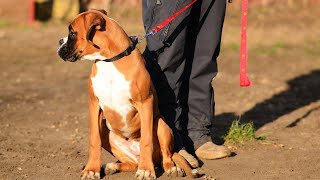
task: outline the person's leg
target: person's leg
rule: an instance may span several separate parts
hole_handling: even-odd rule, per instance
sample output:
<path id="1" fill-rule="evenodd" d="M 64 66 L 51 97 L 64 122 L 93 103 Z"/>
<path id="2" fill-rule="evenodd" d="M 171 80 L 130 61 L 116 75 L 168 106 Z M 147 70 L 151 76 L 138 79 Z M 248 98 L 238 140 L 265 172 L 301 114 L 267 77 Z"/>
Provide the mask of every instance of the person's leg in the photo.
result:
<path id="1" fill-rule="evenodd" d="M 217 72 L 217 63 L 216 61 L 219 54 L 221 38 L 226 6 L 226 0 L 203 0 L 201 6 L 201 13 L 197 31 L 192 31 L 197 33 L 193 58 L 192 66 L 189 83 L 188 105 L 189 109 L 188 116 L 188 135 L 194 143 L 194 148 L 197 149 L 206 143 L 211 142 L 210 131 L 214 114 L 214 104 L 213 89 L 211 83 Z M 197 150 L 196 153 L 198 155 Z"/>
<path id="2" fill-rule="evenodd" d="M 174 132 L 175 143 L 179 142 L 179 136 L 175 128 L 181 129 L 177 120 L 184 114 L 186 114 L 180 105 L 178 97 L 181 84 L 183 80 L 182 76 L 185 65 L 185 54 L 184 54 L 187 31 L 188 17 L 191 9 L 188 9 L 162 30 L 156 34 L 147 38 L 147 46 L 145 52 L 143 53 L 146 60 L 146 65 L 151 77 L 158 95 L 160 112 L 164 117 L 166 122 Z M 143 18 L 146 31 L 151 29 L 174 13 L 192 0 L 179 0 L 175 1 L 167 0 L 143 0 Z M 180 144 L 175 144 L 176 151 L 182 147 L 181 141 Z"/>

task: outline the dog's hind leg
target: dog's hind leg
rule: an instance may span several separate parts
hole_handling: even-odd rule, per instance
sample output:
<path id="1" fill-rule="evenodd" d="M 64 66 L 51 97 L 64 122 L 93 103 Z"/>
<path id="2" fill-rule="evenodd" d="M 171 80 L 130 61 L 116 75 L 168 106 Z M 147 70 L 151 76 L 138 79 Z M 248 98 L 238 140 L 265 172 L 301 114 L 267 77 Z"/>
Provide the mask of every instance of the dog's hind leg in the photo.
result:
<path id="1" fill-rule="evenodd" d="M 104 171 L 105 169 L 105 174 L 108 175 L 115 174 L 113 173 L 120 172 L 134 172 L 136 171 L 138 166 L 137 163 L 127 162 L 120 163 L 114 162 L 112 163 L 108 163 L 105 168 Z"/>

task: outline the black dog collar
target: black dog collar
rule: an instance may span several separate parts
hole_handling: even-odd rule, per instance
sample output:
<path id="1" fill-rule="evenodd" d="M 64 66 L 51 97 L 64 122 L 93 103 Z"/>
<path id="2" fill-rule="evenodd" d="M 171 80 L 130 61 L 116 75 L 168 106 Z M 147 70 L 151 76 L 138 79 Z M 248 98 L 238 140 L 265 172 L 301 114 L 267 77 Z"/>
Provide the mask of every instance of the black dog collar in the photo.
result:
<path id="1" fill-rule="evenodd" d="M 96 62 L 99 61 L 109 62 L 113 62 L 118 60 L 126 56 L 130 55 L 132 51 L 136 48 L 136 46 L 138 43 L 138 38 L 135 36 L 130 36 L 129 38 L 131 39 L 132 43 L 126 50 L 115 56 L 114 57 L 102 60 L 96 60 Z"/>

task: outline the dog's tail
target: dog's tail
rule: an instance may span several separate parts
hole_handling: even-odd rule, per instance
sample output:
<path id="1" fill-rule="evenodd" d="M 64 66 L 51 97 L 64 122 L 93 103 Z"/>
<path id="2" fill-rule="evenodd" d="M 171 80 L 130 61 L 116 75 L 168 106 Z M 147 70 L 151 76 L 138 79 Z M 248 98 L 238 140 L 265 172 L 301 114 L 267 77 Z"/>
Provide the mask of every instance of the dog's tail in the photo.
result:
<path id="1" fill-rule="evenodd" d="M 182 168 L 188 177 L 195 178 L 199 177 L 199 173 L 196 169 L 192 169 L 190 165 L 189 164 L 186 159 L 176 152 L 174 152 L 172 158 L 175 164 L 176 164 L 181 168 Z"/>

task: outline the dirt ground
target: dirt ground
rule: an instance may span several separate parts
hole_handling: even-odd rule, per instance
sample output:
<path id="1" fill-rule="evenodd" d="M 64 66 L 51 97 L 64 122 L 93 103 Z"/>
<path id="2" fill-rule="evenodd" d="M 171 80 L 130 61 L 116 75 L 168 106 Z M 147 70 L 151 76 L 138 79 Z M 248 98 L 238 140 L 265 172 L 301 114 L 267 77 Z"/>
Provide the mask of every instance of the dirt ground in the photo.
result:
<path id="1" fill-rule="evenodd" d="M 239 9 L 235 7 L 228 7 L 223 37 L 222 51 L 219 60 L 219 73 L 214 82 L 216 105 L 216 117 L 213 130 L 216 143 L 223 143 L 221 135 L 225 134 L 231 122 L 240 116 L 242 121 L 253 121 L 257 130 L 257 134 L 267 134 L 267 139 L 262 142 L 251 142 L 241 145 L 226 145 L 234 152 L 232 157 L 218 160 L 206 161 L 199 170 L 205 174 L 221 180 L 232 179 L 319 179 L 320 175 L 320 55 L 320 23 L 318 19 L 320 14 L 317 8 L 308 7 L 299 12 L 299 7 L 255 7 L 251 9 L 249 20 L 249 75 L 254 85 L 246 88 L 239 87 L 238 76 L 239 70 Z M 67 34 L 67 24 L 49 23 L 37 28 L 20 25 L 7 24 L 0 26 L 0 164 L 0 179 L 78 179 L 82 168 L 86 163 L 88 156 L 88 112 L 86 84 L 92 62 L 67 63 L 62 61 L 56 54 L 59 39 Z M 111 14 L 124 28 L 130 34 L 143 34 L 139 12 L 116 15 Z M 122 179 L 133 179 L 134 173 L 122 173 L 103 178 Z M 103 152 L 103 163 L 115 161 L 108 153 Z M 159 170 L 160 179 L 166 179 Z"/>

